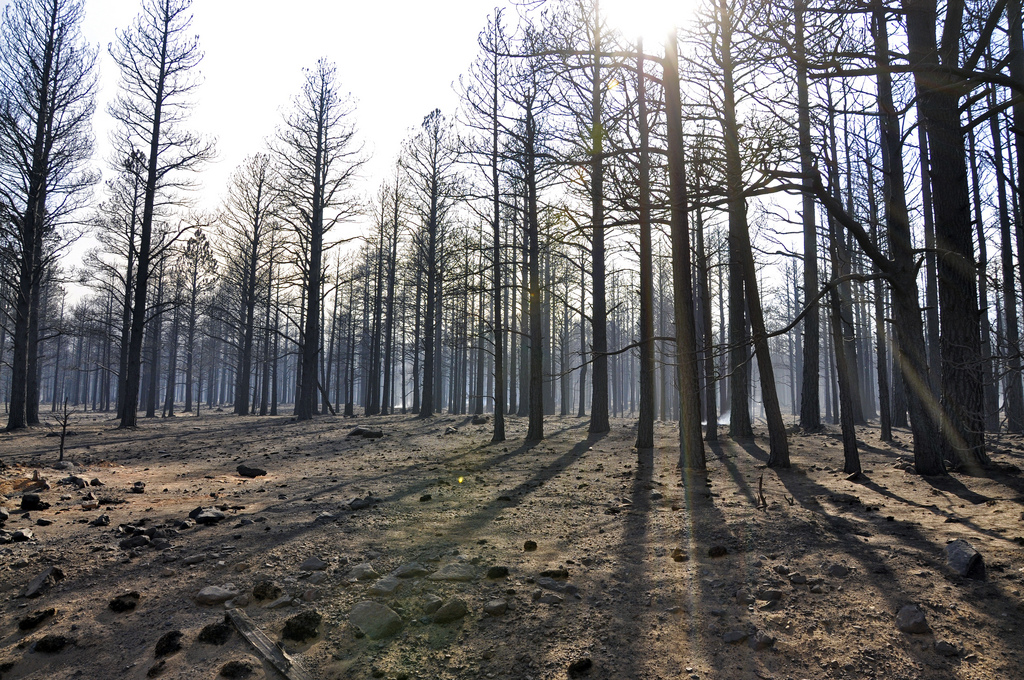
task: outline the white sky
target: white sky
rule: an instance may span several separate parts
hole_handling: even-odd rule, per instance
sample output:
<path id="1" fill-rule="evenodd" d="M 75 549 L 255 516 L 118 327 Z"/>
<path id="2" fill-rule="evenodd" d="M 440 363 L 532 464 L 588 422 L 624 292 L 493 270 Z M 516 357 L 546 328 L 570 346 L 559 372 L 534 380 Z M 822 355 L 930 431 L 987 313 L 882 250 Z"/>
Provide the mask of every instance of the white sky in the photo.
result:
<path id="1" fill-rule="evenodd" d="M 443 3 L 409 0 L 195 0 L 193 26 L 205 55 L 201 68 L 204 82 L 198 92 L 190 128 L 217 138 L 218 160 L 201 174 L 200 207 L 214 209 L 219 203 L 231 173 L 247 155 L 263 150 L 289 103 L 304 82 L 302 70 L 323 56 L 337 64 L 340 87 L 357 98 L 356 126 L 373 158 L 364 170 L 361 191 L 370 197 L 388 173 L 406 135 L 435 107 L 452 116 L 458 101 L 451 84 L 467 69 L 477 52 L 476 40 L 493 8 L 505 0 L 447 0 Z M 118 71 L 106 50 L 116 31 L 129 26 L 141 7 L 137 0 L 86 0 L 86 18 L 83 30 L 86 40 L 101 47 L 101 87 L 95 124 L 98 166 L 108 175 L 110 119 L 105 108 L 116 92 Z"/>

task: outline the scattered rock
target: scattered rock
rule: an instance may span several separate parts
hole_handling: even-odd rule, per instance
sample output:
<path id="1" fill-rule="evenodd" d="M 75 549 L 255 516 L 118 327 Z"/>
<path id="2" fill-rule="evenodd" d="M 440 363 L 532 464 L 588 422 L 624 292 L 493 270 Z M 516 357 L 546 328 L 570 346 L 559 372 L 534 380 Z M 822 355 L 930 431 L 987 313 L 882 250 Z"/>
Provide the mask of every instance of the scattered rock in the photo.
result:
<path id="1" fill-rule="evenodd" d="M 285 606 L 291 605 L 293 597 L 286 593 L 264 606 L 268 609 L 276 609 L 281 608 Z"/>
<path id="2" fill-rule="evenodd" d="M 676 562 L 684 562 L 689 560 L 689 556 L 686 552 L 679 548 L 674 548 L 670 555 L 672 559 Z"/>
<path id="3" fill-rule="evenodd" d="M 456 562 L 445 565 L 432 574 L 426 577 L 429 581 L 438 581 L 467 582 L 473 580 L 477 574 L 477 569 L 469 564 Z"/>
<path id="4" fill-rule="evenodd" d="M 20 506 L 21 510 L 29 512 L 34 511 L 40 511 L 48 509 L 51 507 L 49 503 L 42 501 L 39 494 L 31 493 L 27 493 L 22 496 Z"/>
<path id="5" fill-rule="evenodd" d="M 371 580 L 380 578 L 380 574 L 375 570 L 371 563 L 361 563 L 354 566 L 351 570 L 349 575 L 351 579 L 360 580 Z"/>
<path id="6" fill-rule="evenodd" d="M 453 426 L 448 426 L 443 434 L 448 435 L 457 434 L 459 430 L 457 428 Z"/>
<path id="7" fill-rule="evenodd" d="M 766 649 L 771 647 L 775 644 L 776 639 L 765 632 L 758 629 L 749 639 L 748 642 L 749 647 L 757 651 Z"/>
<path id="8" fill-rule="evenodd" d="M 207 586 L 200 590 L 195 597 L 196 603 L 202 605 L 213 605 L 225 602 L 239 595 L 236 590 L 218 586 Z"/>
<path id="9" fill-rule="evenodd" d="M 987 577 L 983 556 L 972 547 L 969 543 L 962 539 L 957 539 L 945 546 L 944 551 L 946 555 L 947 565 L 954 571 L 961 576 L 972 579 L 983 580 Z"/>
<path id="10" fill-rule="evenodd" d="M 21 594 L 21 597 L 30 598 L 38 597 L 46 592 L 64 578 L 64 573 L 57 567 L 51 566 L 32 579 Z"/>
<path id="11" fill-rule="evenodd" d="M 901 608 L 896 618 L 896 624 L 898 629 L 902 632 L 912 634 L 924 634 L 930 632 L 930 628 L 927 622 L 924 611 L 917 604 L 910 604 Z"/>
<path id="12" fill-rule="evenodd" d="M 790 582 L 795 585 L 800 585 L 807 584 L 808 580 L 807 576 L 800 573 L 795 573 L 790 576 Z"/>
<path id="13" fill-rule="evenodd" d="M 100 515 L 89 522 L 89 526 L 100 527 L 105 527 L 110 525 L 110 519 L 108 515 Z"/>
<path id="14" fill-rule="evenodd" d="M 225 619 L 221 621 L 206 625 L 200 632 L 197 638 L 198 642 L 215 645 L 224 645 L 230 638 L 234 627 L 226 616 Z"/>
<path id="15" fill-rule="evenodd" d="M 143 547 L 150 545 L 151 539 L 143 534 L 137 534 L 124 539 L 119 542 L 119 547 L 126 550 Z"/>
<path id="16" fill-rule="evenodd" d="M 391 595 L 396 591 L 401 584 L 401 581 L 393 575 L 389 575 L 377 581 L 369 588 L 367 592 L 373 595 Z"/>
<path id="17" fill-rule="evenodd" d="M 430 494 L 424 494 L 419 497 L 419 502 L 427 502 L 432 500 L 432 495 Z"/>
<path id="18" fill-rule="evenodd" d="M 50 608 L 44 610 L 36 611 L 20 620 L 18 626 L 19 630 L 24 631 L 28 631 L 33 630 L 47 620 L 56 615 L 56 608 Z"/>
<path id="19" fill-rule="evenodd" d="M 343 504 L 353 511 L 364 509 L 380 502 L 380 498 L 374 497 L 369 491 L 365 497 L 355 497 L 350 499 Z"/>
<path id="20" fill-rule="evenodd" d="M 183 638 L 183 633 L 178 630 L 172 630 L 160 637 L 155 646 L 155 657 L 158 658 L 174 654 L 182 649 L 181 641 Z"/>
<path id="21" fill-rule="evenodd" d="M 498 579 L 507 577 L 509 574 L 509 570 L 507 566 L 491 566 L 488 570 L 486 575 L 488 579 Z"/>
<path id="22" fill-rule="evenodd" d="M 104 486 L 103 482 L 97 478 L 93 478 L 89 483 L 91 487 L 97 487 Z"/>
<path id="23" fill-rule="evenodd" d="M 432 616 L 433 623 L 438 624 L 447 624 L 458 620 L 464 617 L 468 612 L 468 607 L 462 599 L 458 598 L 452 598 L 444 603 Z"/>
<path id="24" fill-rule="evenodd" d="M 10 516 L 9 512 L 6 508 L 0 507 L 0 526 L 8 520 Z"/>
<path id="25" fill-rule="evenodd" d="M 282 635 L 283 638 L 300 642 L 304 642 L 317 636 L 317 629 L 322 621 L 322 615 L 318 612 L 314 610 L 308 610 L 300 613 L 286 620 Z"/>
<path id="26" fill-rule="evenodd" d="M 255 478 L 267 475 L 267 471 L 263 469 L 255 467 L 251 467 L 244 464 L 237 465 L 236 471 L 240 476 L 248 478 Z"/>
<path id="27" fill-rule="evenodd" d="M 728 554 L 728 549 L 724 546 L 720 545 L 716 545 L 709 548 L 708 553 L 708 557 L 715 558 L 722 557 Z"/>
<path id="28" fill-rule="evenodd" d="M 153 678 L 157 677 L 165 670 L 166 664 L 166 660 L 160 660 L 155 664 L 148 669 L 146 675 L 149 678 Z"/>
<path id="29" fill-rule="evenodd" d="M 199 554 L 193 555 L 187 557 L 183 560 L 183 564 L 187 566 L 192 566 L 206 561 L 207 556 L 204 552 Z"/>
<path id="30" fill-rule="evenodd" d="M 132 591 L 114 597 L 109 603 L 108 608 L 116 613 L 132 611 L 136 608 L 140 599 L 140 594 L 136 591 Z"/>
<path id="31" fill-rule="evenodd" d="M 412 578 L 424 576 L 430 572 L 422 565 L 416 562 L 412 562 L 399 567 L 392 572 L 392 576 L 399 578 Z"/>
<path id="32" fill-rule="evenodd" d="M 757 599 L 770 602 L 775 602 L 781 600 L 783 595 L 782 591 L 774 588 L 762 588 L 758 590 Z"/>
<path id="33" fill-rule="evenodd" d="M 541 572 L 540 576 L 544 578 L 558 579 L 563 580 L 569 578 L 569 571 L 563 568 L 556 569 L 548 569 Z"/>
<path id="34" fill-rule="evenodd" d="M 34 538 L 34 534 L 31 530 L 27 529 L 21 529 L 14 532 L 11 536 L 11 540 L 14 542 L 25 542 L 30 540 Z"/>
<path id="35" fill-rule="evenodd" d="M 725 633 L 722 638 L 725 643 L 736 644 L 747 640 L 750 636 L 750 634 L 744 631 L 738 630 L 733 630 Z"/>
<path id="36" fill-rule="evenodd" d="M 311 556 L 300 564 L 299 569 L 303 571 L 321 571 L 326 569 L 329 565 L 329 563 L 315 556 Z"/>
<path id="37" fill-rule="evenodd" d="M 196 523 L 202 525 L 214 525 L 226 519 L 227 515 L 223 512 L 214 508 L 207 508 L 199 510 L 201 511 L 193 517 Z"/>
<path id="38" fill-rule="evenodd" d="M 748 591 L 744 589 L 736 590 L 735 598 L 739 604 L 746 605 L 754 604 L 756 600 L 754 596 Z"/>
<path id="39" fill-rule="evenodd" d="M 526 540 L 523 547 L 524 551 L 529 552 L 536 551 L 538 547 L 537 543 L 532 540 Z"/>
<path id="40" fill-rule="evenodd" d="M 548 593 L 544 594 L 537 600 L 542 604 L 554 605 L 563 603 L 564 599 L 560 596 L 554 593 Z"/>
<path id="41" fill-rule="evenodd" d="M 834 564 L 829 567 L 827 574 L 834 578 L 842 578 L 848 575 L 850 571 L 848 567 L 840 564 Z"/>
<path id="42" fill-rule="evenodd" d="M 75 641 L 62 635 L 49 634 L 45 636 L 36 643 L 34 649 L 37 652 L 52 654 L 58 653 Z"/>
<path id="43" fill-rule="evenodd" d="M 507 611 L 508 605 L 507 601 L 502 599 L 496 599 L 487 602 L 483 608 L 484 613 L 490 616 L 501 616 Z"/>
<path id="44" fill-rule="evenodd" d="M 422 609 L 425 614 L 430 615 L 434 614 L 439 609 L 443 603 L 443 600 L 438 596 L 431 594 L 427 594 L 424 598 Z"/>
<path id="45" fill-rule="evenodd" d="M 942 656 L 951 657 L 959 656 L 959 649 L 954 645 L 945 640 L 935 641 L 934 647 L 936 652 L 937 653 Z"/>
<path id="46" fill-rule="evenodd" d="M 141 481 L 136 481 L 129 490 L 131 493 L 140 494 L 145 493 L 146 483 Z"/>
<path id="47" fill-rule="evenodd" d="M 592 658 L 587 657 L 578 659 L 569 664 L 567 671 L 570 677 L 576 677 L 587 674 L 589 673 L 593 666 Z"/>
<path id="48" fill-rule="evenodd" d="M 254 672 L 254 666 L 248 662 L 232 661 L 224 665 L 221 669 L 219 675 L 226 678 L 239 680 L 250 677 Z"/>
<path id="49" fill-rule="evenodd" d="M 371 601 L 364 601 L 355 605 L 349 613 L 349 621 L 368 637 L 373 640 L 389 637 L 398 632 L 402 626 L 402 621 L 398 614 L 385 605 Z"/>

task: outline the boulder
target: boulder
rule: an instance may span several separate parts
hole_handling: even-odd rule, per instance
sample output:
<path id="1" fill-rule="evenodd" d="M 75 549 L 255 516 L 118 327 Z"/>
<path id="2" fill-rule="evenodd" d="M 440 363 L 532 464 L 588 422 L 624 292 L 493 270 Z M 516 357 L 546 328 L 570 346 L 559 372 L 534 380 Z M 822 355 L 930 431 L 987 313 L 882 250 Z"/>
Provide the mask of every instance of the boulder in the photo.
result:
<path id="1" fill-rule="evenodd" d="M 901 608 L 896 617 L 896 624 L 898 629 L 902 632 L 912 634 L 925 634 L 930 632 L 930 628 L 927 622 L 924 611 L 917 604 L 909 604 Z"/>
<path id="2" fill-rule="evenodd" d="M 267 475 L 267 471 L 263 469 L 255 467 L 251 467 L 244 464 L 239 464 L 236 469 L 238 474 L 243 477 L 250 478 L 255 478 Z"/>
<path id="3" fill-rule="evenodd" d="M 983 580 L 987 577 L 983 556 L 978 552 L 966 541 L 962 539 L 957 539 L 947 545 L 944 549 L 948 566 L 960 576 L 972 579 Z"/>
<path id="4" fill-rule="evenodd" d="M 464 601 L 459 598 L 452 598 L 444 603 L 432 616 L 432 621 L 437 624 L 445 624 L 454 622 L 464 617 L 468 612 L 468 607 Z"/>
<path id="5" fill-rule="evenodd" d="M 217 586 L 207 586 L 200 590 L 195 597 L 196 603 L 202 605 L 213 605 L 225 602 L 239 595 L 239 593 L 236 589 Z"/>

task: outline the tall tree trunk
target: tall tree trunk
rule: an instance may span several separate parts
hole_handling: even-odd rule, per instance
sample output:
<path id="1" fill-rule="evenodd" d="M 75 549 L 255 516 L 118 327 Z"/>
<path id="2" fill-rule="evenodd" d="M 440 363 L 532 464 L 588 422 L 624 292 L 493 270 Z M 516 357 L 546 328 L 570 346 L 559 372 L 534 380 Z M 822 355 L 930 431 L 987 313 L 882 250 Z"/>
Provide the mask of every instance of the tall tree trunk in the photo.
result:
<path id="1" fill-rule="evenodd" d="M 605 134 L 602 112 L 602 98 L 605 88 L 601 73 L 602 61 L 601 44 L 602 26 L 599 2 L 594 0 L 593 53 L 591 96 L 591 168 L 590 194 L 592 211 L 592 336 L 592 381 L 590 434 L 606 433 L 610 430 L 608 394 L 608 358 L 606 285 L 604 215 L 604 155 L 603 146 Z"/>
<path id="2" fill-rule="evenodd" d="M 646 79 L 642 38 L 637 45 L 637 81 L 638 123 L 640 139 L 639 160 L 639 211 L 640 319 L 639 323 L 640 337 L 639 357 L 640 363 L 640 394 L 639 415 L 636 445 L 639 452 L 654 448 L 654 369 L 653 270 L 653 254 L 651 228 L 649 136 L 646 94 Z M 639 460 L 646 460 L 642 452 Z"/>

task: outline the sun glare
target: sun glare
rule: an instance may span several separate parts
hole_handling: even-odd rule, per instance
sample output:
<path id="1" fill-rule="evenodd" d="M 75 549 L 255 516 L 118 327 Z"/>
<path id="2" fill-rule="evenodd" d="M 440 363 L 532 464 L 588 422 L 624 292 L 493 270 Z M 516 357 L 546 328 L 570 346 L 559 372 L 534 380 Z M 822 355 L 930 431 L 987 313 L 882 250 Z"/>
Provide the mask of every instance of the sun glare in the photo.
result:
<path id="1" fill-rule="evenodd" d="M 648 40 L 661 40 L 662 36 L 674 25 L 681 26 L 693 16 L 693 5 L 696 0 L 601 0 L 600 8 L 609 25 L 622 32 L 625 37 L 630 38 L 642 37 Z"/>

